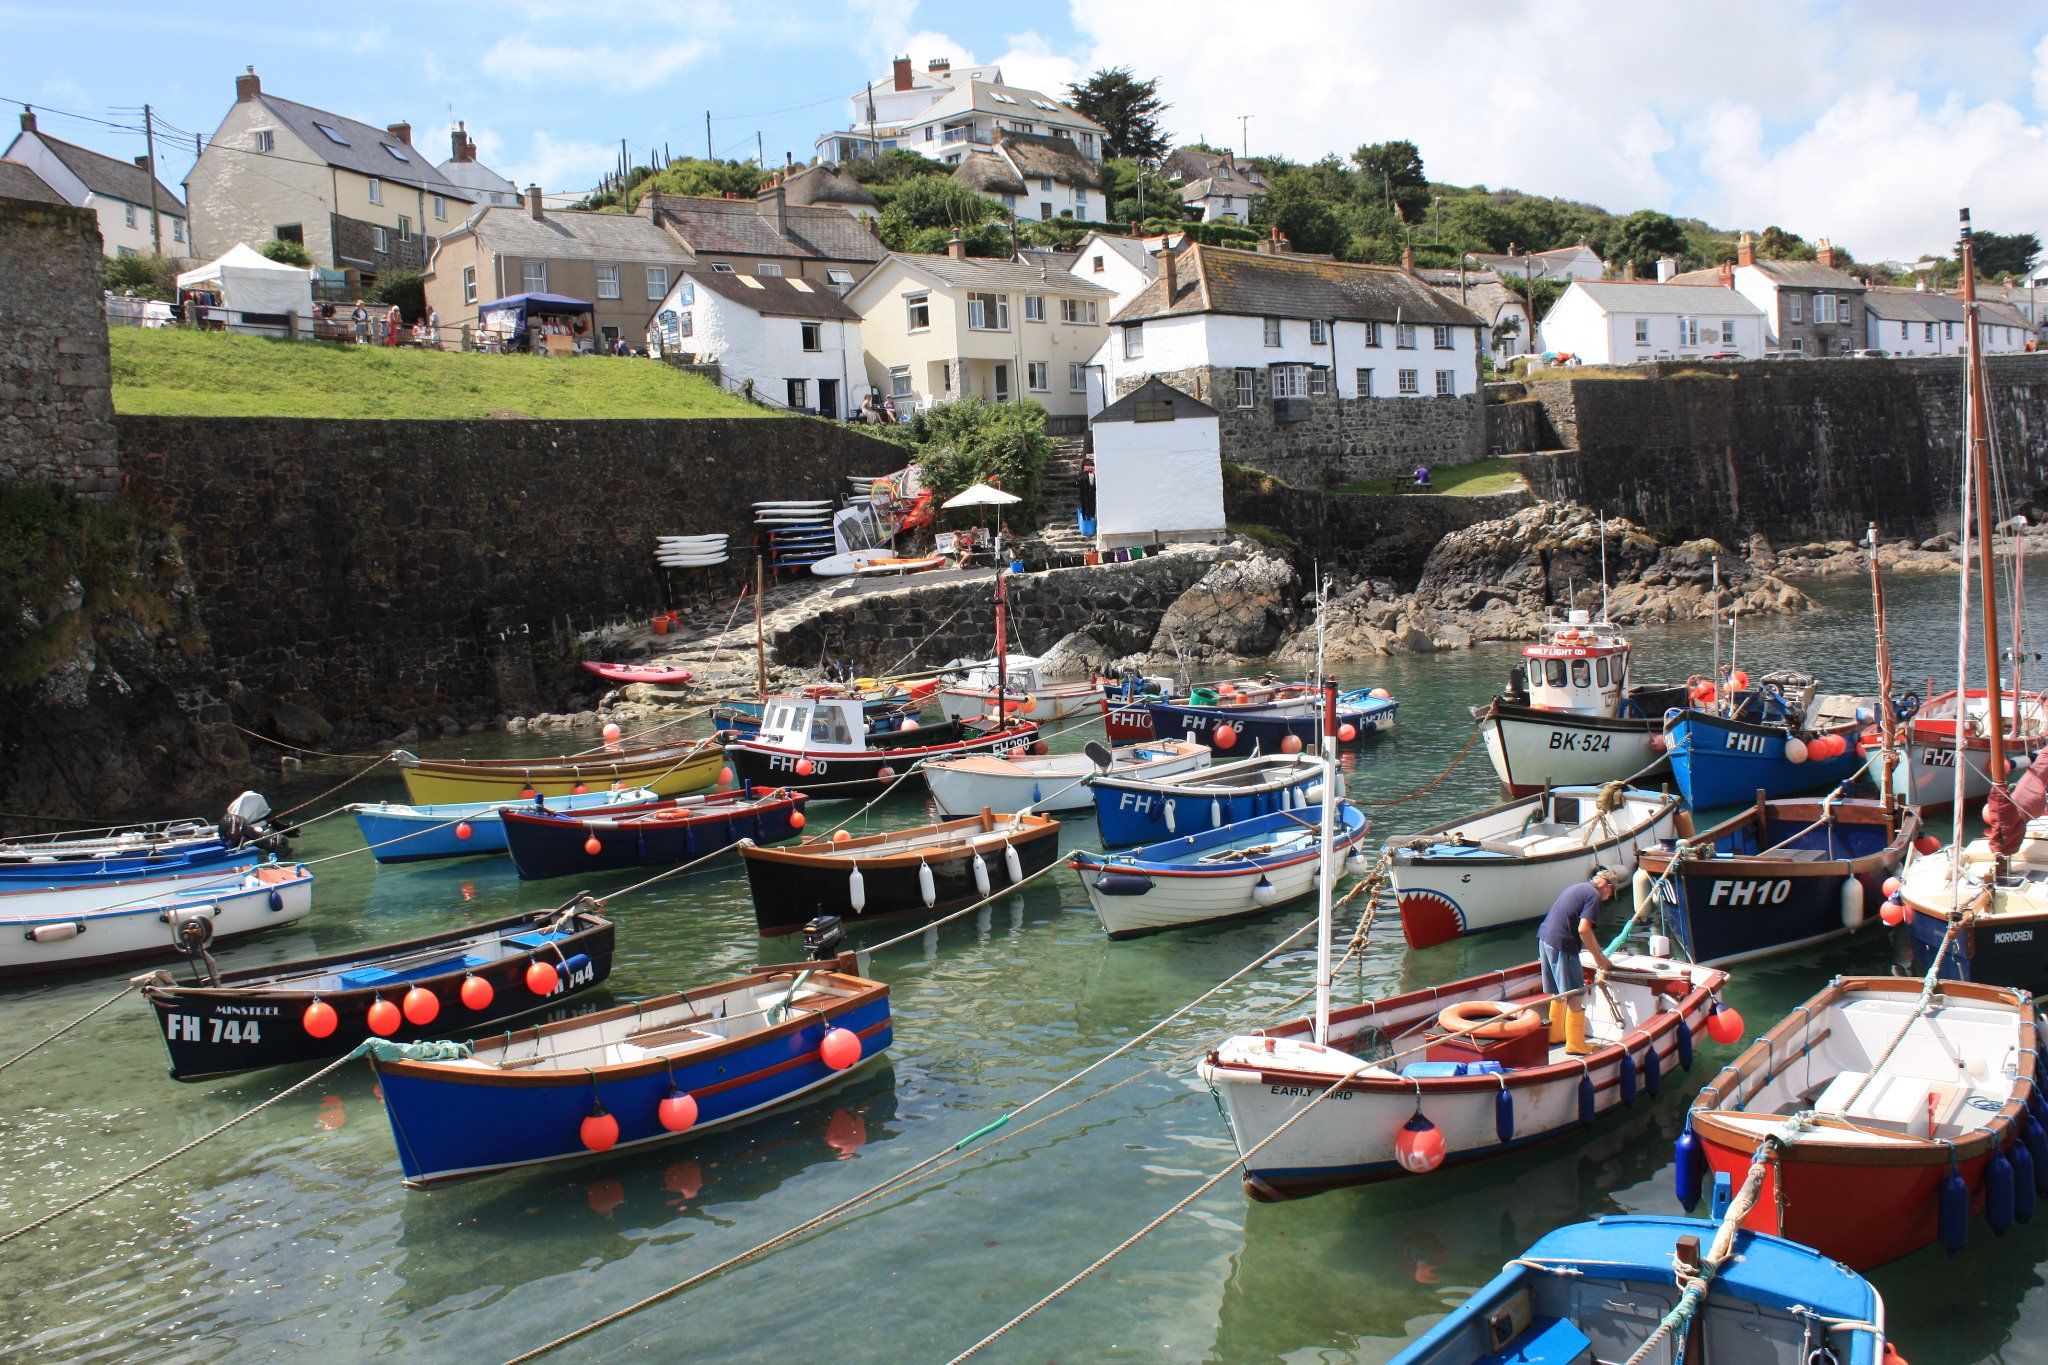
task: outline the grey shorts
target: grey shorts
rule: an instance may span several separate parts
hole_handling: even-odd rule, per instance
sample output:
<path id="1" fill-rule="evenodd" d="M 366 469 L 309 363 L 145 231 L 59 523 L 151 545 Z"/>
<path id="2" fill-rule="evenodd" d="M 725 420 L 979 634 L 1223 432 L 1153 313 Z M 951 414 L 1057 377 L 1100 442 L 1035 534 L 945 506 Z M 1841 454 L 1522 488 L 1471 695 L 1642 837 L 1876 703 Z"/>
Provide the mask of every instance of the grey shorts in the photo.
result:
<path id="1" fill-rule="evenodd" d="M 1562 995 L 1583 990 L 1584 975 L 1579 952 L 1576 948 L 1561 950 L 1539 940 L 1539 957 L 1543 992 L 1548 995 Z"/>

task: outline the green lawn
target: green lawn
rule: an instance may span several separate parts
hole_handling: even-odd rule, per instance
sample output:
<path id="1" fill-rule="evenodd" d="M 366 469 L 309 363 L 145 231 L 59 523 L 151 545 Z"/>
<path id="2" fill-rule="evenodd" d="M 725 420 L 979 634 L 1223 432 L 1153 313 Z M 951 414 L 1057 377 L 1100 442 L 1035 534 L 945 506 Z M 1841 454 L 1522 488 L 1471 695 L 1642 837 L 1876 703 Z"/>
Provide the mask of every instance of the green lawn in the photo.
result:
<path id="1" fill-rule="evenodd" d="M 272 340 L 214 332 L 117 328 L 110 333 L 114 405 L 121 414 L 396 419 L 526 418 L 555 419 L 768 416 L 769 412 L 722 390 L 707 380 L 647 359 L 599 357 L 549 358 L 435 352 Z"/>
<path id="2" fill-rule="evenodd" d="M 1477 496 L 1517 491 L 1525 486 L 1518 460 L 1503 458 L 1490 458 L 1459 465 L 1430 467 L 1431 485 L 1426 496 L 1446 495 Z M 1424 496 L 1424 490 L 1415 488 L 1409 474 L 1344 485 L 1336 491 L 1355 494 L 1388 494 L 1411 493 Z"/>

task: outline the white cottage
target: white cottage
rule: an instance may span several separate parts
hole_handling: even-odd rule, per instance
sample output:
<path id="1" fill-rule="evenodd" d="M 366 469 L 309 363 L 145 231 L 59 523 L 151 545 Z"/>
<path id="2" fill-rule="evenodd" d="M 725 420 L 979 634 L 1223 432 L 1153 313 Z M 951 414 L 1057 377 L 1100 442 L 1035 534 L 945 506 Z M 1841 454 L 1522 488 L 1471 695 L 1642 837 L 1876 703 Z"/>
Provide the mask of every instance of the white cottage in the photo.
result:
<path id="1" fill-rule="evenodd" d="M 1177 248 L 1184 239 L 1181 235 L 1143 237 L 1115 235 L 1097 231 L 1083 239 L 1068 266 L 1071 272 L 1110 290 L 1114 296 L 1111 312 L 1118 311 L 1157 277 L 1159 252 L 1169 246 Z"/>
<path id="2" fill-rule="evenodd" d="M 1736 290 L 1714 286 L 1576 280 L 1557 301 L 1539 324 L 1542 347 L 1546 352 L 1571 355 L 1582 363 L 1610 365 L 1653 360 L 1723 358 L 1762 359 L 1765 346 L 1764 311 Z"/>
<path id="3" fill-rule="evenodd" d="M 1931 290 L 1870 287 L 1866 292 L 1867 347 L 1897 356 L 1964 354 L 1968 343 L 1968 329 L 1964 303 L 1959 297 Z M 1980 290 L 1980 348 L 1987 354 L 2023 352 L 2036 341 L 2033 326 L 2011 305 L 2002 301 L 1984 300 Z"/>
<path id="4" fill-rule="evenodd" d="M 829 286 L 796 277 L 743 275 L 712 270 L 684 271 L 657 310 L 648 334 L 649 350 L 719 365 L 724 379 L 793 410 L 840 420 L 852 415 L 865 391 L 859 317 Z"/>
<path id="5" fill-rule="evenodd" d="M 1095 415 L 1091 423 L 1096 474 L 1096 546 L 1102 550 L 1167 542 L 1217 542 L 1226 536 L 1221 460 L 1220 411 L 1157 379 L 1151 379 Z"/>
<path id="6" fill-rule="evenodd" d="M 132 164 L 55 138 L 39 130 L 34 110 L 25 107 L 20 117 L 21 130 L 0 158 L 29 168 L 63 201 L 95 211 L 106 256 L 161 254 L 175 259 L 192 255 L 186 206 L 180 197 L 159 180 L 152 182 L 146 158 L 138 157 Z"/>

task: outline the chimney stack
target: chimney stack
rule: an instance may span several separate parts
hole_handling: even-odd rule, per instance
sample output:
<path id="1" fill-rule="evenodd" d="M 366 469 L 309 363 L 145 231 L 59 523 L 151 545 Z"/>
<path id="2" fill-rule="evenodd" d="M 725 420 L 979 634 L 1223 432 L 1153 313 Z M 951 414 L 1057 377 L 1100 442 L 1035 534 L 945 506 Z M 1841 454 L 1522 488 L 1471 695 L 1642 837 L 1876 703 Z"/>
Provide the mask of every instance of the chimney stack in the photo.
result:
<path id="1" fill-rule="evenodd" d="M 255 99 L 261 92 L 260 80 L 254 71 L 253 65 L 245 67 L 245 74 L 236 77 L 235 83 L 237 103 Z"/>
<path id="2" fill-rule="evenodd" d="M 1739 234 L 1737 264 L 1745 267 L 1754 265 L 1754 244 L 1752 235 L 1747 230 Z"/>
<path id="3" fill-rule="evenodd" d="M 407 146 L 411 145 L 412 128 L 409 122 L 402 121 L 393 123 L 387 125 L 387 133 L 395 140 Z"/>
<path id="4" fill-rule="evenodd" d="M 1411 243 L 1404 244 L 1402 259 L 1402 269 L 1412 275 L 1415 270 L 1415 257 L 1411 241 Z"/>
<path id="5" fill-rule="evenodd" d="M 1833 268 L 1835 255 L 1831 240 L 1823 236 L 1819 241 L 1817 252 L 1817 263 L 1827 268 Z"/>
<path id="6" fill-rule="evenodd" d="M 1636 267 L 1633 259 L 1624 263 L 1624 267 L 1622 279 L 1627 282 L 1632 282 L 1636 280 Z"/>
<path id="7" fill-rule="evenodd" d="M 1169 239 L 1162 239 L 1162 247 L 1159 253 L 1160 271 L 1165 283 L 1165 299 L 1167 306 L 1171 306 L 1177 291 L 1178 283 L 1177 254 Z"/>
<path id="8" fill-rule="evenodd" d="M 950 58 L 946 57 L 929 59 L 927 64 L 928 70 L 935 74 L 950 72 Z"/>
<path id="9" fill-rule="evenodd" d="M 530 183 L 525 192 L 526 201 L 529 214 L 535 221 L 540 221 L 544 218 L 542 189 L 536 183 Z"/>
<path id="10" fill-rule="evenodd" d="M 788 230 L 786 191 L 781 181 L 777 180 L 758 194 L 757 201 L 760 205 L 770 208 L 777 231 L 786 235 Z"/>
<path id="11" fill-rule="evenodd" d="M 1734 289 L 1734 263 L 1724 262 L 1719 265 L 1719 283 L 1722 288 Z"/>
<path id="12" fill-rule="evenodd" d="M 146 155 L 138 155 L 133 158 L 135 166 L 141 169 L 149 170 L 149 164 L 150 158 Z"/>
<path id="13" fill-rule="evenodd" d="M 452 158 L 456 163 L 469 163 L 476 161 L 476 150 L 474 141 L 466 134 L 465 124 L 459 121 L 456 128 L 451 134 Z"/>
<path id="14" fill-rule="evenodd" d="M 1659 283 L 1668 283 L 1677 273 L 1677 261 L 1669 255 L 1658 257 L 1656 265 L 1656 278 Z"/>
<path id="15" fill-rule="evenodd" d="M 36 117 L 32 108 L 25 105 L 20 116 L 20 126 L 22 131 L 32 133 L 37 131 Z"/>
<path id="16" fill-rule="evenodd" d="M 1140 236 L 1140 224 L 1138 220 L 1131 220 L 1129 224 L 1129 235 L 1135 238 Z"/>
<path id="17" fill-rule="evenodd" d="M 963 260 L 967 258 L 967 245 L 956 231 L 946 244 L 946 254 L 950 259 Z"/>
<path id="18" fill-rule="evenodd" d="M 907 55 L 893 59 L 893 88 L 897 91 L 907 91 L 913 87 L 911 60 Z"/>

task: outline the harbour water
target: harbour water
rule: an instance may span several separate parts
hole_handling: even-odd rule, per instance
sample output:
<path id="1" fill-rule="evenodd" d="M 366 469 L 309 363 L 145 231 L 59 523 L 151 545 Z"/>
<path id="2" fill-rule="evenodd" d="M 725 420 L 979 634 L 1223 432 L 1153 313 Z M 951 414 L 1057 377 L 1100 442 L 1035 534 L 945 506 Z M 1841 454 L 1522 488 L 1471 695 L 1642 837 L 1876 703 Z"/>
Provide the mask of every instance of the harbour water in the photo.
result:
<path id="1" fill-rule="evenodd" d="M 672 1147 L 409 1193 L 399 1183 L 390 1133 L 366 1068 L 348 1067 L 80 1213 L 0 1247 L 0 1357 L 208 1360 L 272 1355 L 478 1361 L 511 1356 L 736 1254 L 949 1147 L 1194 999 L 1297 928 L 1313 909 L 1123 943 L 1106 942 L 1071 874 L 1064 872 L 873 962 L 893 991 L 896 1043 L 885 1065 L 790 1113 Z M 948 1359 L 1124 1239 L 1233 1157 L 1229 1134 L 1192 1063 L 1214 1040 L 1272 1019 L 1309 988 L 1312 953 L 1308 940 L 1034 1111 L 929 1178 L 566 1349 L 565 1360 L 644 1354 L 709 1359 L 826 1353 L 839 1360 Z M 1735 1050 L 1703 1043 L 1700 1065 L 1615 1122 L 1487 1164 L 1279 1205 L 1252 1204 L 1231 1178 L 1003 1340 L 990 1359 L 1384 1360 L 1549 1227 L 1606 1212 L 1671 1211 L 1670 1148 L 1694 1085 Z M 148 1008 L 130 998 L 0 1077 L 0 1231 L 15 1227 L 225 1122 L 297 1077 L 273 1072 L 188 1086 L 169 1082 Z M 1933 1249 L 1874 1272 L 1900 1351 L 1917 1364 L 2041 1359 L 2048 1302 L 2037 1267 L 2048 1257 L 2047 1214 L 1995 1240 L 1980 1220 L 1959 1257 Z M 1496 800 L 1492 776 L 1477 747 L 1445 783 L 1407 805 L 1379 806 L 1435 777 L 1471 736 L 1467 706 L 1498 690 L 1517 650 L 1502 645 L 1440 656 L 1400 656 L 1351 669 L 1346 681 L 1388 687 L 1403 702 L 1397 732 L 1355 752 L 1350 788 L 1386 836 Z M 311 917 L 224 955 L 238 964 L 374 943 L 562 901 L 583 882 L 520 883 L 504 859 L 378 868 L 364 854 L 320 865 Z M 611 1000 L 654 994 L 800 951 L 757 938 L 736 859 L 621 900 Z M 1741 624 L 1741 663 L 1754 674 L 1793 663 L 1819 672 L 1830 691 L 1873 685 L 1867 583 L 1847 578 L 1812 586 L 1828 612 Z M 1340 1003 L 1530 958 L 1532 934 L 1514 931 L 1410 954 L 1387 919 L 1339 986 Z M 1876 928 L 1825 951 L 1740 968 L 1727 996 L 1756 1032 L 1838 972 L 1884 970 L 1889 950 Z M 1954 672 L 1955 582 L 1950 577 L 1889 584 L 1900 683 Z M 125 974 L 108 972 L 0 993 L 7 1056 L 106 998 Z M 1642 680 L 1708 671 L 1707 628 L 1687 625 L 1633 631 Z M 361 843 L 343 815 L 308 828 L 297 855 L 311 859 Z M 549 752 L 560 743 L 509 735 L 449 744 L 450 751 Z M 404 797 L 387 768 L 345 794 L 363 800 Z M 925 819 L 922 797 L 885 802 L 876 825 Z M 337 780 L 325 772 L 271 792 L 281 807 Z M 1063 846 L 1092 846 L 1093 820 L 1070 820 Z M 819 806 L 812 828 L 836 824 L 852 807 Z M 637 879 L 622 874 L 586 883 L 598 896 Z"/>

